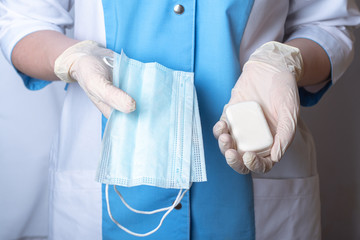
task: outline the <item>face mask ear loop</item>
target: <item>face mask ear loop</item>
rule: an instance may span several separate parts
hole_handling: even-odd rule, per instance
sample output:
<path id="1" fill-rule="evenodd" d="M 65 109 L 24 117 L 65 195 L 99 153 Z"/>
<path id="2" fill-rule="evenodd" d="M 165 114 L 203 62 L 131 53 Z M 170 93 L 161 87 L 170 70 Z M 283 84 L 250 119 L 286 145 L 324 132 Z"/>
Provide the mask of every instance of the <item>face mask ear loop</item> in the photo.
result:
<path id="1" fill-rule="evenodd" d="M 114 58 L 112 57 L 107 56 L 103 57 L 103 60 L 105 64 L 112 68 L 114 68 Z"/>
<path id="2" fill-rule="evenodd" d="M 173 204 L 164 214 L 160 221 L 159 225 L 155 228 L 147 233 L 141 234 L 133 232 L 120 224 L 113 218 L 110 207 L 108 193 L 108 184 L 106 184 L 106 187 L 105 192 L 107 208 L 109 216 L 114 223 L 121 229 L 130 234 L 134 236 L 141 237 L 149 236 L 150 235 L 158 230 L 161 226 L 163 222 L 167 216 L 182 199 L 186 193 L 189 189 L 187 189 L 183 192 L 181 191 L 184 189 L 181 189 L 179 193 L 183 193 L 181 195 L 179 194 L 178 195 Z"/>
<path id="3" fill-rule="evenodd" d="M 119 191 L 117 190 L 116 185 L 114 185 L 114 189 L 118 195 L 125 206 L 130 210 L 136 213 L 143 214 L 151 215 L 152 214 L 158 213 L 164 211 L 165 211 L 171 208 L 174 204 L 170 205 L 172 206 L 161 208 L 162 209 L 158 209 L 151 211 L 143 211 L 132 208 L 125 200 Z M 181 189 L 178 194 L 175 201 L 179 198 L 181 194 L 183 189 Z"/>

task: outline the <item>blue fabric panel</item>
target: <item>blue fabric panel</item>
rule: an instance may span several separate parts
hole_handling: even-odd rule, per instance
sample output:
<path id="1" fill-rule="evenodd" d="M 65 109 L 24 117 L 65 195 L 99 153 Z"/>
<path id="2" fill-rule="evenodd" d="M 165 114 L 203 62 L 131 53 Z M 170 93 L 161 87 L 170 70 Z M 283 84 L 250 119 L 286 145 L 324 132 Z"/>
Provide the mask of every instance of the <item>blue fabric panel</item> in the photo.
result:
<path id="1" fill-rule="evenodd" d="M 17 71 L 20 77 L 22 78 L 23 82 L 27 89 L 32 90 L 39 90 L 43 88 L 49 84 L 51 83 L 51 81 L 47 81 L 34 78 L 28 76 L 18 71 Z"/>
<path id="2" fill-rule="evenodd" d="M 300 104 L 305 107 L 309 107 L 313 106 L 319 102 L 319 101 L 322 97 L 332 85 L 332 83 L 331 81 L 327 83 L 322 89 L 315 93 L 313 93 L 306 91 L 303 87 L 299 88 Z"/>
<path id="3" fill-rule="evenodd" d="M 241 39 L 254 1 L 216 1 L 197 1 L 196 26 L 195 81 L 199 102 L 205 150 L 208 180 L 207 184 L 195 184 L 191 189 L 191 239 L 199 240 L 206 239 L 254 239 L 254 226 L 252 186 L 251 176 L 239 174 L 229 167 L 219 150 L 217 141 L 212 134 L 212 129 L 215 123 L 219 120 L 225 104 L 229 101 L 232 89 L 241 72 L 239 60 L 239 51 Z"/>

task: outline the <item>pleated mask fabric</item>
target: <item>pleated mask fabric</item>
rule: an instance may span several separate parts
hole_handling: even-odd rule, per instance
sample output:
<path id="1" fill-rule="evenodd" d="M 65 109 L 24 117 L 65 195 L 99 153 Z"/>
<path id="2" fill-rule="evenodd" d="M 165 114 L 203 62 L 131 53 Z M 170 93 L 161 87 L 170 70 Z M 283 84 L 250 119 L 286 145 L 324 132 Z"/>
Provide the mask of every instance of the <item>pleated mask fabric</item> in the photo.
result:
<path id="1" fill-rule="evenodd" d="M 101 159 L 98 167 L 96 180 L 105 184 L 124 186 L 128 187 L 140 185 L 147 185 L 165 188 L 188 189 L 192 182 L 206 181 L 206 171 L 200 118 L 194 82 L 194 74 L 189 72 L 175 71 L 165 67 L 156 62 L 144 63 L 129 58 L 123 53 L 114 55 L 113 84 L 126 92 L 136 100 L 136 111 L 127 114 L 114 110 L 109 117 L 103 136 Z"/>

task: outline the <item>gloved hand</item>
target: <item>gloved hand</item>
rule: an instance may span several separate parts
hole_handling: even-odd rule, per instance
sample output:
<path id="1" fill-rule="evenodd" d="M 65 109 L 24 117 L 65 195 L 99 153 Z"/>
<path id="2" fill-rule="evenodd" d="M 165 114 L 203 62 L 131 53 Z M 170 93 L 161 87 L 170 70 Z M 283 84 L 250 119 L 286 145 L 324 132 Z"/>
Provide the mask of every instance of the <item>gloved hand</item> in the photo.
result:
<path id="1" fill-rule="evenodd" d="M 104 115 L 107 119 L 110 115 L 112 108 L 116 109 L 122 112 L 127 113 L 134 111 L 136 107 L 135 101 L 126 93 L 112 84 L 112 69 L 103 60 L 104 57 L 113 57 L 114 52 L 109 49 L 104 48 L 94 41 L 82 41 L 68 48 L 56 59 L 54 69 L 55 74 L 62 80 L 68 83 L 77 81 L 90 99 Z"/>
<path id="2" fill-rule="evenodd" d="M 246 152 L 242 155 L 236 151 L 236 147 L 227 127 L 224 110 L 220 120 L 214 126 L 213 131 L 214 135 L 218 140 L 220 150 L 225 156 L 227 162 L 235 171 L 245 174 L 251 171 L 258 173 L 264 173 L 269 171 L 275 163 L 279 161 L 292 141 L 295 133 L 299 108 L 299 100 L 297 83 L 301 78 L 303 71 L 303 64 L 301 55 L 299 49 L 277 42 L 268 42 L 257 49 L 250 57 L 243 68 L 243 72 L 232 90 L 231 99 L 224 109 L 229 105 L 244 101 L 255 101 L 261 105 L 273 136 L 274 136 L 274 142 L 269 156 L 261 157 L 252 152 Z"/>

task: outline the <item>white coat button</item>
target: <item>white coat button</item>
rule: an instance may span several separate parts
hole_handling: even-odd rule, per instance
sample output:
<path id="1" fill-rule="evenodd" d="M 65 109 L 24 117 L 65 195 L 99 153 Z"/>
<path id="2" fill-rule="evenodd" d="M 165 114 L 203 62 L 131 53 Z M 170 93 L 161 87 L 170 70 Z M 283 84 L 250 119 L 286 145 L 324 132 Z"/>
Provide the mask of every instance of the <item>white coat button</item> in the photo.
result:
<path id="1" fill-rule="evenodd" d="M 184 12 L 184 7 L 182 5 L 178 4 L 176 6 L 175 4 L 174 11 L 175 13 L 179 15 L 183 14 Z"/>

